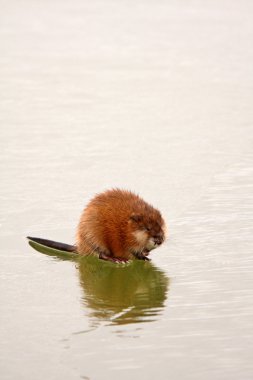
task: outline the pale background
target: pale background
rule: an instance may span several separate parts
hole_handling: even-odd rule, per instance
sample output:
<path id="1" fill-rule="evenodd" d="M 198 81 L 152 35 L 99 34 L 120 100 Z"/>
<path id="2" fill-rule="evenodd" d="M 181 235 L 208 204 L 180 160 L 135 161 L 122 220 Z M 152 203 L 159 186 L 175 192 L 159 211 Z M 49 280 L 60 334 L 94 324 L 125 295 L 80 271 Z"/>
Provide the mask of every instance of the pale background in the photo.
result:
<path id="1" fill-rule="evenodd" d="M 1 1 L 0 25 L 0 81 L 1 103 L 0 115 L 1 217 L 1 349 L 1 380 L 98 379 L 210 379 L 249 380 L 253 378 L 252 352 L 253 348 L 252 253 L 253 191 L 253 74 L 253 44 L 252 1 L 220 0 L 172 1 L 52 0 L 40 1 Z M 70 262 L 59 262 L 32 250 L 24 239 L 27 234 L 73 243 L 76 225 L 82 208 L 95 193 L 114 186 L 135 190 L 161 210 L 169 226 L 170 238 L 164 246 L 152 254 L 153 262 L 171 281 L 164 306 L 153 322 L 115 326 L 99 325 L 97 329 L 84 333 L 89 328 L 91 320 L 82 302 L 83 294 L 75 265 Z"/>

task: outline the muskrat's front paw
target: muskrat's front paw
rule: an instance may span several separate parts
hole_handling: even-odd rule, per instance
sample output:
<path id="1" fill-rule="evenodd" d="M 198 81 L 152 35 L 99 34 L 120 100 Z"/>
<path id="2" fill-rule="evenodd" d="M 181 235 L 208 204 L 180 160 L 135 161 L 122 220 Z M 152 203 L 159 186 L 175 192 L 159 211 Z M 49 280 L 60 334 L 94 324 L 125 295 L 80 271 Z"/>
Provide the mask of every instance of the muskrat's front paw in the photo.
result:
<path id="1" fill-rule="evenodd" d="M 141 252 L 135 253 L 135 257 L 140 260 L 150 261 L 150 259 L 146 256 L 150 253 L 146 250 Z"/>
<path id="2" fill-rule="evenodd" d="M 138 255 L 138 259 L 146 261 L 150 261 L 151 259 L 144 255 L 140 255 L 139 257 Z"/>
<path id="3" fill-rule="evenodd" d="M 146 261 L 151 261 L 151 259 L 146 256 L 142 256 L 144 257 L 142 259 Z"/>

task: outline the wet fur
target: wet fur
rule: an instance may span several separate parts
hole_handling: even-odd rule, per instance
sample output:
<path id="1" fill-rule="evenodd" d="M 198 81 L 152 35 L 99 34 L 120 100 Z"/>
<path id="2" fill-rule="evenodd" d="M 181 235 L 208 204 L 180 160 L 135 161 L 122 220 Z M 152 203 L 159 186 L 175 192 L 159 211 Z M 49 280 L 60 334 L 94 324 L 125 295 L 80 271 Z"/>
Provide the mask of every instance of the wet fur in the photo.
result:
<path id="1" fill-rule="evenodd" d="M 159 211 L 147 203 L 139 196 L 129 191 L 117 189 L 113 189 L 100 194 L 94 197 L 83 211 L 77 230 L 76 239 L 76 245 L 78 253 L 82 255 L 87 255 L 97 253 L 101 259 L 116 261 L 126 261 L 135 256 L 140 259 L 147 259 L 148 252 L 164 242 L 165 236 L 165 223 Z"/>

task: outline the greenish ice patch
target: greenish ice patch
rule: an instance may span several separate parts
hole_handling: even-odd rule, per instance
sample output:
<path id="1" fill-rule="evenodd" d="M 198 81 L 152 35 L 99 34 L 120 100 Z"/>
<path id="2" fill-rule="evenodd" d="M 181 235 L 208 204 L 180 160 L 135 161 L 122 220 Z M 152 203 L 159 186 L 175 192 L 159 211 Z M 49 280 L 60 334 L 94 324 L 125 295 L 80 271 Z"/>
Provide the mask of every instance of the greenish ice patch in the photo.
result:
<path id="1" fill-rule="evenodd" d="M 77 262 L 76 267 L 79 272 L 79 277 L 83 292 L 83 305 L 89 309 L 89 318 L 93 326 L 97 326 L 98 322 L 104 321 L 108 324 L 120 325 L 124 324 L 153 321 L 160 313 L 164 306 L 169 283 L 169 279 L 163 272 L 150 262 L 145 261 L 135 260 L 127 264 L 117 264 L 110 262 L 100 260 L 95 256 L 81 256 L 76 253 L 72 253 L 45 246 L 45 245 L 29 240 L 29 245 L 39 252 L 55 258 L 57 260 L 68 260 Z"/>

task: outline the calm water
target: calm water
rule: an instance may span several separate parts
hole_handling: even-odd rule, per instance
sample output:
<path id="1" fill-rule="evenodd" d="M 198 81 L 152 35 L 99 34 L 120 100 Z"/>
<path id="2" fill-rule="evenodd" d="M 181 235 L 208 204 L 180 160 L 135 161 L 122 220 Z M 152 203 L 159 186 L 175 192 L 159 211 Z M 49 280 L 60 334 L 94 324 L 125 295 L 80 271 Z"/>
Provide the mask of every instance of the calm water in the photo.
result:
<path id="1" fill-rule="evenodd" d="M 253 49 L 252 2 L 248 0 L 239 1 L 102 1 L 25 1 L 9 0 L 1 3 L 0 59 L 1 125 L 0 151 L 1 191 L 1 287 L 0 342 L 1 380 L 100 379 L 207 379 L 249 380 L 253 378 L 253 276 L 253 179 Z M 70 243 L 74 241 L 75 230 L 82 208 L 95 193 L 114 186 L 135 190 L 161 210 L 169 226 L 170 238 L 166 244 L 152 253 L 152 263 L 136 262 L 126 266 L 118 266 L 92 259 L 69 260 L 36 252 L 27 243 L 25 235 L 38 236 Z"/>

